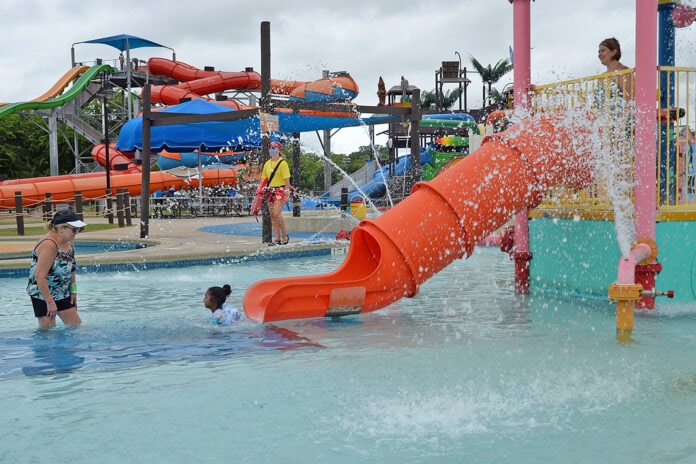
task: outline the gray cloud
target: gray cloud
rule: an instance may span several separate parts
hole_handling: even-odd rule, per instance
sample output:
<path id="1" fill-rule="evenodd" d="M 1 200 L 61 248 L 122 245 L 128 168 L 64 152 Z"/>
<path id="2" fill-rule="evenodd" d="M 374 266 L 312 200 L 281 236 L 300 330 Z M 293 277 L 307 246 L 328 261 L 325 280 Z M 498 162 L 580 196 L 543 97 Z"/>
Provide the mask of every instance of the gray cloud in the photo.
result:
<path id="1" fill-rule="evenodd" d="M 0 101 L 12 102 L 32 99 L 50 87 L 70 66 L 70 48 L 73 43 L 123 33 L 140 36 L 176 49 L 177 59 L 198 67 L 213 66 L 218 70 L 235 71 L 250 66 L 260 70 L 260 22 L 271 21 L 272 73 L 273 78 L 312 80 L 319 78 L 323 69 L 349 71 L 360 87 L 359 104 L 376 104 L 377 79 L 382 76 L 388 86 L 398 85 L 401 74 L 423 90 L 433 90 L 435 71 L 443 60 L 457 60 L 455 52 L 459 52 L 465 66 L 471 68 L 469 58 L 473 56 L 483 63 L 493 63 L 508 56 L 508 47 L 513 42 L 513 7 L 506 0 L 435 0 L 431 2 L 408 2 L 392 0 L 356 0 L 348 2 L 261 0 L 257 2 L 198 0 L 189 2 L 157 0 L 130 0 L 90 2 L 79 0 L 3 0 L 0 5 L 4 36 L 12 38 L 0 53 Z M 603 70 L 596 57 L 597 44 L 606 37 L 616 36 L 624 48 L 624 63 L 631 67 L 634 63 L 635 25 L 635 0 L 589 0 L 578 2 L 557 0 L 532 2 L 531 6 L 532 80 L 537 84 L 595 74 Z M 116 61 L 119 51 L 106 46 L 81 44 L 76 46 L 76 60 L 90 62 L 97 58 Z M 342 130 L 340 138 L 355 138 L 344 144 L 365 145 L 369 142 L 363 130 Z M 142 59 L 157 56 L 170 57 L 170 50 L 146 48 L 134 50 L 133 55 Z M 678 42 L 690 45 L 687 49 L 693 51 L 696 26 L 677 31 Z M 468 100 L 474 105 L 480 105 L 481 84 L 473 74 Z M 678 52 L 678 61 L 682 56 L 693 64 L 693 52 Z M 511 73 L 499 84 L 499 88 L 512 81 Z"/>

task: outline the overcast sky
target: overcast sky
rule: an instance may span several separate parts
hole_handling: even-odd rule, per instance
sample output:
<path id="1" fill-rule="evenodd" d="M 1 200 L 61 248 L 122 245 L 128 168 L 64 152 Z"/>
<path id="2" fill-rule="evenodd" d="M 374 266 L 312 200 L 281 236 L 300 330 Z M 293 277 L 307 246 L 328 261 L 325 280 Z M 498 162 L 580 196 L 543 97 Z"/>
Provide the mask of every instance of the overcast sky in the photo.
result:
<path id="1" fill-rule="evenodd" d="M 435 88 L 435 72 L 443 61 L 457 61 L 460 54 L 463 66 L 471 69 L 471 55 L 487 66 L 507 57 L 513 40 L 513 9 L 508 0 L 433 0 L 426 2 L 383 0 L 355 0 L 348 2 L 317 0 L 288 1 L 272 0 L 243 1 L 198 0 L 187 2 L 179 0 L 1 0 L 0 7 L 5 44 L 0 50 L 0 101 L 10 102 L 31 100 L 46 91 L 71 66 L 71 46 L 75 43 L 118 34 L 131 34 L 174 48 L 177 59 L 197 67 L 214 66 L 216 70 L 239 71 L 250 66 L 260 72 L 260 25 L 263 20 L 271 23 L 271 67 L 273 79 L 314 80 L 320 78 L 323 70 L 348 71 L 359 85 L 360 93 L 356 103 L 371 105 L 377 104 L 377 81 L 382 76 L 388 88 L 399 83 L 401 74 L 423 91 Z M 531 4 L 532 81 L 538 84 L 596 74 L 604 70 L 596 58 L 598 42 L 613 35 L 622 43 L 624 64 L 633 67 L 635 48 L 635 0 L 537 0 Z M 677 31 L 677 65 L 696 66 L 696 24 Z M 333 152 L 347 152 L 369 143 L 366 130 L 342 129 L 333 140 Z M 108 61 L 117 59 L 119 50 L 103 45 L 80 44 L 75 46 L 76 61 L 89 62 L 98 57 Z M 140 48 L 132 51 L 132 56 L 145 60 L 153 56 L 171 57 L 171 50 L 155 48 Z M 482 93 L 480 80 L 472 73 L 468 107 L 480 106 Z M 316 134 L 302 134 L 303 143 L 318 147 Z M 496 86 L 499 90 L 512 80 L 512 71 Z M 683 0 L 686 5 L 696 6 L 696 0 Z"/>

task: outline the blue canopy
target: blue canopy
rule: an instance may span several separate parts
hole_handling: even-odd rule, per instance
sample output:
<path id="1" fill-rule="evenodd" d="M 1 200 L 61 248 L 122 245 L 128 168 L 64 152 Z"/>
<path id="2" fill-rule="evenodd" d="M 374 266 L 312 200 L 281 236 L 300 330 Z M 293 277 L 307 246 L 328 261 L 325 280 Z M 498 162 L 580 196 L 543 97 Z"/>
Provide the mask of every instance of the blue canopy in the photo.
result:
<path id="1" fill-rule="evenodd" d="M 250 118 L 233 121 L 213 121 L 163 126 L 153 126 L 151 132 L 151 151 L 156 152 L 164 150 L 172 152 L 186 152 L 198 149 L 202 151 L 217 151 L 223 149 L 238 151 L 261 147 L 260 117 L 255 116 Z M 289 135 L 294 133 L 333 129 L 387 121 L 392 118 L 383 116 L 370 118 L 315 116 L 278 112 L 278 116 L 280 132 Z M 198 99 L 165 108 L 162 112 L 182 114 L 210 114 L 237 110 L 202 99 Z M 142 148 L 142 117 L 138 117 L 126 123 L 121 130 L 117 142 L 117 149 L 129 152 Z"/>
<path id="2" fill-rule="evenodd" d="M 146 47 L 158 47 L 171 49 L 172 48 L 139 37 L 125 34 L 121 34 L 113 36 L 90 40 L 76 43 L 86 43 L 103 44 L 111 46 L 121 51 L 125 51 L 131 49 Z"/>
<path id="3" fill-rule="evenodd" d="M 238 151 L 261 147 L 260 122 L 258 117 L 252 117 L 247 119 L 232 121 L 210 121 L 197 123 L 179 124 L 163 126 L 152 126 L 151 131 L 151 151 L 156 152 L 164 150 L 172 152 L 186 152 L 198 149 L 202 151 L 215 151 L 223 149 Z M 160 112 L 182 114 L 209 114 L 234 111 L 234 109 L 201 99 L 197 99 L 165 108 Z M 142 117 L 138 117 L 127 122 L 121 129 L 116 146 L 118 150 L 131 152 L 137 149 L 142 150 Z"/>
<path id="4" fill-rule="evenodd" d="M 359 118 L 354 115 L 347 117 L 320 116 L 301 114 L 278 112 L 279 128 L 281 133 L 289 135 L 295 133 L 334 129 L 335 128 L 353 127 L 373 123 L 386 122 L 394 118 L 387 116 L 383 116 L 367 118 Z"/>

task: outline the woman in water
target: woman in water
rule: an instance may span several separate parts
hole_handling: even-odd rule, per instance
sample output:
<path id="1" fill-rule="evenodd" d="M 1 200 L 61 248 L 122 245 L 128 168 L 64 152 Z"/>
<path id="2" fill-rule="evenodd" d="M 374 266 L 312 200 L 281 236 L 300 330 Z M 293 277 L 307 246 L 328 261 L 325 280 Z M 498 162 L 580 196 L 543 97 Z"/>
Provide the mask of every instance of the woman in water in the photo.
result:
<path id="1" fill-rule="evenodd" d="M 67 209 L 56 213 L 48 226 L 49 232 L 38 241 L 33 250 L 31 259 L 27 292 L 31 299 L 35 315 L 41 328 L 55 327 L 57 314 L 66 325 L 77 325 L 82 323 L 77 311 L 76 263 L 73 243 L 76 235 L 87 224 L 80 220 L 74 211 Z"/>

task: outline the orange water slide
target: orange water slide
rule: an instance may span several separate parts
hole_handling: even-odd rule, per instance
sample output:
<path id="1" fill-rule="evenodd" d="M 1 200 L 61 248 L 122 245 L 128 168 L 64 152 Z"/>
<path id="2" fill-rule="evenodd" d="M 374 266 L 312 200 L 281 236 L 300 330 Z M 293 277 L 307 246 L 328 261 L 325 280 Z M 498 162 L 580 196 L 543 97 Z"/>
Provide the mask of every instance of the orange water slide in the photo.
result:
<path id="1" fill-rule="evenodd" d="M 570 119 L 564 115 L 546 114 L 526 120 L 504 132 L 487 137 L 480 148 L 429 182 L 417 182 L 410 196 L 374 220 L 364 220 L 352 231 L 349 251 L 343 263 L 334 271 L 328 274 L 263 280 L 250 286 L 244 296 L 243 305 L 247 317 L 262 322 L 301 318 L 328 317 L 371 312 L 382 308 L 404 297 L 415 297 L 421 284 L 455 260 L 470 255 L 476 243 L 504 224 L 516 210 L 535 207 L 549 188 L 560 184 L 578 186 L 588 185 L 592 178 L 591 132 L 587 123 L 589 116 Z"/>
<path id="2" fill-rule="evenodd" d="M 163 58 L 153 57 L 148 60 L 148 66 L 149 72 L 155 75 L 165 76 L 183 82 L 188 82 L 211 78 L 220 78 L 210 93 L 233 89 L 240 90 L 261 90 L 261 75 L 253 71 L 246 71 L 239 73 L 202 70 L 186 63 Z M 271 93 L 289 95 L 298 88 L 311 83 L 307 81 L 302 81 L 271 79 Z M 159 92 L 160 87 L 156 87 Z M 222 81 L 223 85 L 219 86 Z"/>
<path id="3" fill-rule="evenodd" d="M 212 93 L 222 92 L 228 90 L 261 90 L 261 75 L 252 70 L 237 72 L 212 71 L 199 69 L 186 63 L 157 57 L 148 59 L 148 68 L 150 73 L 171 78 L 181 82 L 174 85 L 153 86 L 151 92 L 152 101 L 156 103 L 163 103 L 168 105 L 177 104 L 184 98 L 196 99 Z M 270 85 L 272 94 L 287 95 L 300 100 L 325 101 L 334 101 L 337 94 L 347 99 L 343 94 L 356 96 L 359 90 L 357 84 L 347 73 L 313 81 L 303 81 L 271 79 Z M 216 103 L 238 109 L 251 108 L 233 100 L 216 101 Z M 346 113 L 329 114 L 333 116 L 345 117 Z M 350 112 L 346 117 L 355 117 Z M 325 116 L 329 113 L 316 113 Z"/>
<path id="4" fill-rule="evenodd" d="M 112 167 L 111 175 L 129 174 L 141 172 L 141 168 L 133 160 L 133 154 L 127 154 L 116 149 L 115 143 L 111 143 L 109 160 Z M 0 186 L 7 186 L 21 184 L 28 184 L 69 180 L 78 176 L 77 178 L 97 177 L 102 178 L 106 175 L 102 172 L 92 172 L 94 173 L 72 174 L 67 174 L 52 176 L 47 176 L 28 178 L 15 179 L 0 181 Z M 94 146 L 92 150 L 92 156 L 101 166 L 106 166 L 106 160 L 105 145 L 102 143 Z"/>
<path id="5" fill-rule="evenodd" d="M 18 183 L 0 183 L 0 208 L 15 208 L 15 192 L 21 192 L 24 207 L 33 207 L 45 200 L 46 193 L 51 193 L 53 201 L 73 201 L 75 192 L 81 191 L 83 199 L 97 199 L 105 197 L 106 177 L 104 172 L 40 178 L 42 181 Z M 172 186 L 176 189 L 192 187 L 197 189 L 198 185 L 197 178 L 187 181 L 166 172 L 157 171 L 151 173 L 150 186 L 150 192 Z M 140 173 L 112 175 L 109 179 L 113 193 L 120 189 L 127 189 L 130 196 L 140 195 L 142 188 L 142 177 Z M 212 186 L 224 184 L 233 186 L 237 184 L 237 169 L 225 169 L 217 170 L 211 169 L 202 172 L 204 186 Z"/>
<path id="6" fill-rule="evenodd" d="M 109 143 L 109 162 L 112 173 L 140 173 L 142 168 L 133 161 L 134 153 L 127 154 L 116 149 L 116 143 Z M 99 143 L 101 144 L 94 145 L 91 152 L 93 159 L 98 162 L 101 166 L 106 166 L 106 147 L 104 143 Z"/>
<path id="7" fill-rule="evenodd" d="M 64 89 L 78 77 L 90 69 L 88 66 L 75 66 L 67 71 L 54 85 L 43 94 L 30 101 L 35 102 L 42 102 L 54 97 L 62 93 Z M 1 107 L 9 103 L 0 103 Z"/>
<path id="8" fill-rule="evenodd" d="M 161 58 L 149 58 L 148 63 L 148 69 L 152 74 L 170 77 L 183 82 L 175 85 L 152 86 L 151 95 L 152 103 L 163 103 L 168 105 L 179 104 L 182 98 L 199 99 L 206 95 L 232 89 L 239 90 L 258 90 L 261 86 L 261 77 L 256 71 L 229 72 L 201 70 L 185 63 Z M 232 107 L 238 110 L 246 107 L 235 100 L 225 100 L 216 103 Z"/>

